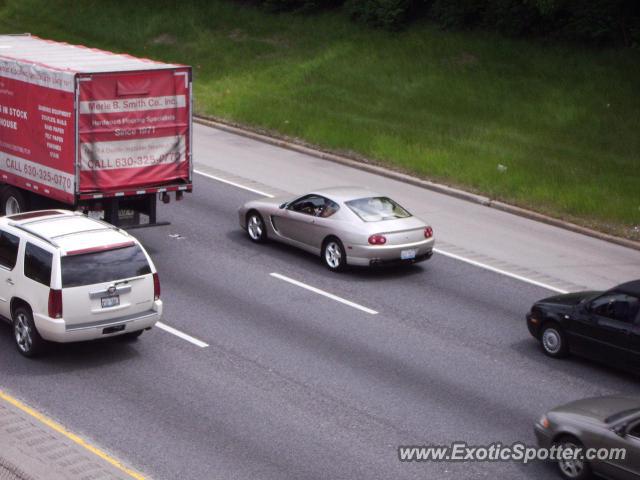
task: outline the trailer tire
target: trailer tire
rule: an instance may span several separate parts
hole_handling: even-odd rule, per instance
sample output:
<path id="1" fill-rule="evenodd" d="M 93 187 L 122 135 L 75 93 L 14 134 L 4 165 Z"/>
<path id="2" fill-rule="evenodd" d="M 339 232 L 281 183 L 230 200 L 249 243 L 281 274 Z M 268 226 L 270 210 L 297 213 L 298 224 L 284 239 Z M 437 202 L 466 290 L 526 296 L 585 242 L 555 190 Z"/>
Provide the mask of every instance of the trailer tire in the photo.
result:
<path id="1" fill-rule="evenodd" d="M 28 208 L 27 196 L 17 188 L 9 187 L 2 191 L 0 198 L 0 211 L 2 215 L 11 215 L 26 212 Z"/>

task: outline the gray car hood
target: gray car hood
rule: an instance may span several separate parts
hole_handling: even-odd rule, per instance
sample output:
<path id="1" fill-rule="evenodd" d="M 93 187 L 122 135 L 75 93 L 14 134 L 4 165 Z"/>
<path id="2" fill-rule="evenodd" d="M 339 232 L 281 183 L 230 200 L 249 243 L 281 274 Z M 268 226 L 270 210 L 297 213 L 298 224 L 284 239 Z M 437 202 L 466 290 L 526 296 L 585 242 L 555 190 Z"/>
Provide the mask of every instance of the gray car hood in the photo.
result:
<path id="1" fill-rule="evenodd" d="M 640 408 L 640 396 L 632 396 L 619 395 L 615 396 L 609 396 L 588 398 L 579 400 L 563 405 L 552 410 L 548 413 L 562 414 L 579 415 L 603 422 L 610 416 L 618 413 L 636 408 Z"/>

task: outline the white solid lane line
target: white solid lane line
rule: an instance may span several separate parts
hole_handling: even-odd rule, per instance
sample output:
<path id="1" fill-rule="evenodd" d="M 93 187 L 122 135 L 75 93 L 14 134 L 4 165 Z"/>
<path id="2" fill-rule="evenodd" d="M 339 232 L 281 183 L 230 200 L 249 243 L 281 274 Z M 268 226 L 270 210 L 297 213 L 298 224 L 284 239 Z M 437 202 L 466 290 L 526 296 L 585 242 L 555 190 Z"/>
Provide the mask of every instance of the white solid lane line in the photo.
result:
<path id="1" fill-rule="evenodd" d="M 365 307 L 361 305 L 317 288 L 306 284 L 277 273 L 270 273 L 271 276 L 297 286 L 313 292 L 331 299 L 338 302 L 372 315 L 378 314 L 378 312 L 369 308 Z"/>
<path id="2" fill-rule="evenodd" d="M 567 291 L 541 282 L 494 267 L 480 262 L 436 248 L 433 248 L 435 252 L 454 259 L 503 275 L 514 279 L 560 293 L 567 293 Z M 212 179 L 246 190 L 271 198 L 275 197 L 274 196 L 246 186 L 239 184 L 196 170 L 194 172 Z"/>
<path id="3" fill-rule="evenodd" d="M 503 270 L 455 254 L 447 252 L 437 248 L 434 248 L 434 252 L 438 253 L 451 258 L 476 266 L 496 273 L 528 283 L 537 286 L 563 294 L 568 292 L 565 290 L 560 289 L 544 283 Z"/>
<path id="4" fill-rule="evenodd" d="M 200 340 L 182 332 L 176 329 L 161 322 L 157 322 L 156 325 L 159 328 L 180 338 L 189 342 L 201 348 L 204 348 L 209 346 L 208 344 Z"/>
<path id="5" fill-rule="evenodd" d="M 198 174 L 217 181 L 230 185 L 270 198 L 274 198 L 274 195 L 269 194 L 256 189 L 239 184 L 204 172 L 194 169 L 193 171 Z"/>

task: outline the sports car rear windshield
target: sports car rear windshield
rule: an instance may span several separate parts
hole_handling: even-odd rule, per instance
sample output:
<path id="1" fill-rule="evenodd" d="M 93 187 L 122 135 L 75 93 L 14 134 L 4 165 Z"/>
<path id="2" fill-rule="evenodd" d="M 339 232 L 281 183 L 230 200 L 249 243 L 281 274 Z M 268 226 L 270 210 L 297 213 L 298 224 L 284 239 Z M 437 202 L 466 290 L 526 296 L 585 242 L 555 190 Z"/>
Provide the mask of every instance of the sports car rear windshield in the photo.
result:
<path id="1" fill-rule="evenodd" d="M 61 257 L 62 283 L 63 288 L 74 287 L 114 281 L 152 273 L 151 268 L 144 253 L 138 245 L 132 245 L 125 248 Z"/>
<path id="2" fill-rule="evenodd" d="M 365 222 L 372 222 L 397 219 L 406 218 L 412 215 L 402 207 L 388 197 L 369 197 L 345 202 L 345 204 Z"/>

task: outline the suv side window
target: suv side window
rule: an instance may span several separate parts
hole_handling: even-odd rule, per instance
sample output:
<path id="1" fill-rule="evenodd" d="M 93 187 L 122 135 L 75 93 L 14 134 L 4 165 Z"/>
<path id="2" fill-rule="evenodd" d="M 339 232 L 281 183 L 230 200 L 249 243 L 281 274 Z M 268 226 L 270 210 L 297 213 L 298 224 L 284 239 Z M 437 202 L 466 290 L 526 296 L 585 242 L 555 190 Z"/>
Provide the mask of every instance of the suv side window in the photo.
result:
<path id="1" fill-rule="evenodd" d="M 0 230 L 0 265 L 11 270 L 15 267 L 18 253 L 19 241 L 19 237 Z"/>
<path id="2" fill-rule="evenodd" d="M 51 282 L 51 272 L 53 255 L 49 252 L 28 242 L 27 242 L 25 251 L 24 266 L 24 272 L 25 276 L 33 280 L 49 287 Z"/>
<path id="3" fill-rule="evenodd" d="M 621 293 L 614 293 L 600 297 L 593 301 L 591 308 L 594 314 L 611 319 L 631 323 L 637 314 L 640 306 L 640 302 L 637 298 Z"/>

